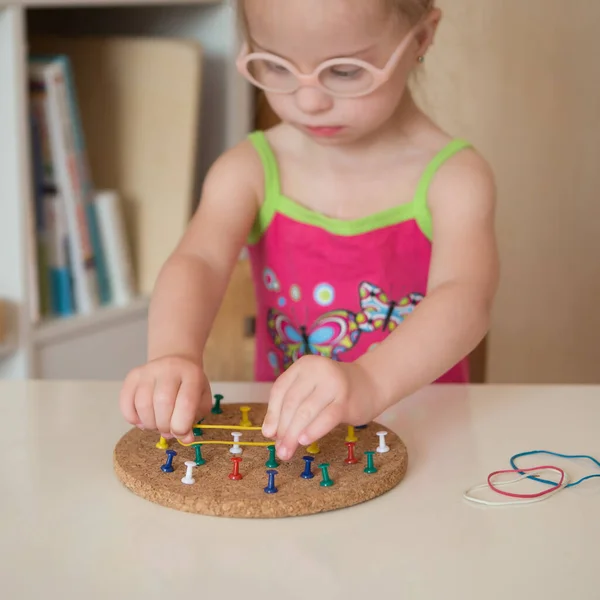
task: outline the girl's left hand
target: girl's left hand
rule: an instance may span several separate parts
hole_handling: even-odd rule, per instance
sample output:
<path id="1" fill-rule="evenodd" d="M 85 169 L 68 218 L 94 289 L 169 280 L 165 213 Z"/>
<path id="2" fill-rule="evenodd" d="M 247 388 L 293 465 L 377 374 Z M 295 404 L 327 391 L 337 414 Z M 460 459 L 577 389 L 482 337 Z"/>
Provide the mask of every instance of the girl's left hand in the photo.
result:
<path id="1" fill-rule="evenodd" d="M 304 356 L 277 379 L 273 386 L 262 430 L 263 436 L 276 440 L 277 455 L 283 460 L 290 460 L 299 445 L 307 446 L 323 437 L 342 422 L 352 426 L 366 424 L 376 416 L 376 390 L 366 370 L 358 363 L 343 363 L 319 356 Z"/>

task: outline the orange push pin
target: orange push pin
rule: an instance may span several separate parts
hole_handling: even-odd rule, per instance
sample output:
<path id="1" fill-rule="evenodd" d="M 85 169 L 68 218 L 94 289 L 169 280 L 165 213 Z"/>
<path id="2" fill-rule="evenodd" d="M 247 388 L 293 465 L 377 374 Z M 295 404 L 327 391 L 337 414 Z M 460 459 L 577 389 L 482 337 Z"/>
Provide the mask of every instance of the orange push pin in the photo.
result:
<path id="1" fill-rule="evenodd" d="M 348 426 L 348 433 L 346 438 L 345 439 L 346 442 L 356 442 L 359 440 L 358 439 L 355 434 L 355 430 L 354 426 Z"/>
<path id="2" fill-rule="evenodd" d="M 239 425 L 245 427 L 250 427 L 252 426 L 252 422 L 248 419 L 248 414 L 251 409 L 247 406 L 241 406 L 240 410 L 242 414 L 242 420 L 241 420 Z"/>
<path id="3" fill-rule="evenodd" d="M 163 450 L 165 450 L 169 448 L 169 446 L 167 441 L 162 435 L 156 445 L 156 448 Z"/>
<path id="4" fill-rule="evenodd" d="M 321 451 L 317 442 L 313 442 L 313 443 L 309 445 L 306 449 L 306 451 L 310 454 L 316 455 Z"/>

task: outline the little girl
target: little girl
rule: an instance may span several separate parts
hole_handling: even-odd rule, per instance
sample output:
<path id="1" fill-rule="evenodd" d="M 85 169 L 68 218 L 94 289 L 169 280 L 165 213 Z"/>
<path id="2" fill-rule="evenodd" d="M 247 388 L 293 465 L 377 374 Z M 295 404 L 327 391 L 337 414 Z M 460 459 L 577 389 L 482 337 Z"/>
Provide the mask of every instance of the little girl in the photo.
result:
<path id="1" fill-rule="evenodd" d="M 440 12 L 430 0 L 240 0 L 246 39 L 237 63 L 240 73 L 263 91 L 282 123 L 265 132 L 255 132 L 216 161 L 205 180 L 201 201 L 187 232 L 159 275 L 149 312 L 149 362 L 128 374 L 121 393 L 121 409 L 128 422 L 186 442 L 193 441 L 192 425 L 210 410 L 212 395 L 202 367 L 205 343 L 239 253 L 247 245 L 253 268 L 258 306 L 256 342 L 256 379 L 274 381 L 262 433 L 276 442 L 278 456 L 286 461 L 299 446 L 315 442 L 340 423 L 361 425 L 423 386 L 433 382 L 468 382 L 467 356 L 486 335 L 498 277 L 497 253 L 494 232 L 495 182 L 486 161 L 463 140 L 451 138 L 418 109 L 407 85 L 412 74 L 422 66 L 440 20 Z"/>

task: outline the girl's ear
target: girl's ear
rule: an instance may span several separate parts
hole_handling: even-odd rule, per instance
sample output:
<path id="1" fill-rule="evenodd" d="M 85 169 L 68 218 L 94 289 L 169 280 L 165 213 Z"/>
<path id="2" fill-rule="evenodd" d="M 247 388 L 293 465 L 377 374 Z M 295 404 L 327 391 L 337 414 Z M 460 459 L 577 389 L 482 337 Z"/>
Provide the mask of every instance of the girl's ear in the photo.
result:
<path id="1" fill-rule="evenodd" d="M 416 40 L 418 45 L 417 54 L 420 57 L 424 57 L 429 48 L 433 44 L 436 32 L 442 17 L 441 9 L 437 8 L 432 9 L 422 23 L 416 36 Z"/>

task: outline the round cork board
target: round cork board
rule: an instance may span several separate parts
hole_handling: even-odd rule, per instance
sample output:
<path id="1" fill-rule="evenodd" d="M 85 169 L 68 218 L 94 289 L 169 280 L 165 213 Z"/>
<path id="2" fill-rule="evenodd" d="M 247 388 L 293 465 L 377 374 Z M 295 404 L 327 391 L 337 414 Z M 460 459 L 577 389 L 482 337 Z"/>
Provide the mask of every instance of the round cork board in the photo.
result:
<path id="1" fill-rule="evenodd" d="M 407 470 L 407 449 L 399 437 L 389 429 L 373 422 L 364 429 L 356 430 L 355 454 L 359 464 L 349 465 L 343 463 L 349 452 L 344 440 L 348 434 L 347 426 L 340 425 L 318 442 L 320 450 L 312 464 L 314 478 L 306 480 L 300 477 L 305 468 L 306 448 L 300 447 L 292 459 L 284 462 L 277 458 L 275 482 L 278 492 L 270 495 L 263 491 L 268 482 L 266 462 L 270 457 L 267 447 L 244 446 L 239 470 L 244 479 L 233 481 L 227 476 L 234 470 L 229 445 L 203 445 L 201 451 L 206 464 L 193 468 L 194 484 L 188 485 L 181 482 L 186 473 L 185 461 L 195 459 L 194 447 L 186 447 L 171 439 L 169 446 L 178 453 L 172 460 L 173 473 L 165 473 L 160 468 L 167 460 L 166 450 L 156 449 L 158 437 L 155 432 L 147 432 L 134 428 L 124 435 L 116 445 L 113 456 L 115 472 L 122 483 L 138 496 L 155 503 L 182 511 L 206 515 L 239 518 L 277 518 L 314 514 L 348 507 L 376 498 L 399 484 Z M 261 425 L 267 408 L 267 404 L 222 404 L 223 414 L 210 414 L 203 423 L 213 425 L 239 425 L 241 420 L 240 406 L 251 406 L 249 417 L 253 425 Z M 365 450 L 375 450 L 379 443 L 378 431 L 387 431 L 386 442 L 391 451 L 374 455 L 375 474 L 364 473 L 366 462 Z M 198 440 L 233 440 L 230 430 L 204 429 Z M 329 476 L 335 483 L 330 487 L 321 487 L 322 476 L 318 464 L 329 463 Z M 266 442 L 260 431 L 244 431 L 240 441 Z"/>

